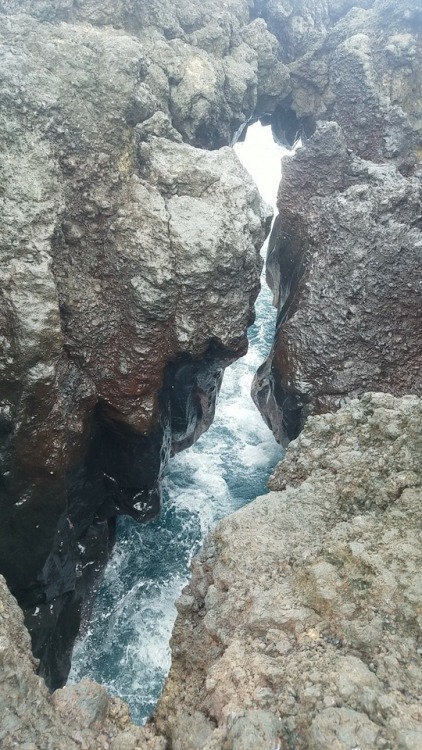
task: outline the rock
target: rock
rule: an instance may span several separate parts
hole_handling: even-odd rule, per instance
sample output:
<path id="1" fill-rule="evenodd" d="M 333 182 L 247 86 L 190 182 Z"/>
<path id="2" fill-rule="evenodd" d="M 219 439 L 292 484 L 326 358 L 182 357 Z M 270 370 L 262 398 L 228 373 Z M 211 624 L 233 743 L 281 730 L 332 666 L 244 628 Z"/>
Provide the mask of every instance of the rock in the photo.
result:
<path id="1" fill-rule="evenodd" d="M 412 0 L 408 0 L 398 9 L 394 0 L 362 0 L 355 2 L 314 2 L 302 0 L 294 5 L 274 2 L 263 5 L 260 10 L 270 30 L 280 43 L 280 57 L 289 70 L 292 94 L 280 102 L 272 120 L 275 134 L 282 138 L 283 124 L 289 127 L 295 120 L 299 130 L 314 127 L 317 120 L 336 121 L 343 128 L 350 148 L 359 156 L 376 161 L 405 158 L 419 144 L 420 126 L 418 96 L 412 96 L 411 90 L 420 92 L 420 72 L 415 53 L 419 37 L 420 7 Z"/>
<path id="2" fill-rule="evenodd" d="M 277 331 L 272 353 L 258 372 L 255 382 L 255 398 L 279 437 L 294 438 L 308 413 L 318 413 L 337 408 L 346 395 L 356 395 L 373 386 L 398 394 L 420 391 L 422 345 L 419 321 L 419 274 L 422 242 L 420 230 L 412 217 L 418 212 L 420 177 L 403 177 L 393 164 L 378 165 L 359 159 L 348 153 L 346 140 L 338 125 L 328 123 L 320 126 L 307 145 L 285 163 L 279 198 L 281 211 L 272 241 L 268 264 L 268 276 L 279 311 Z M 314 194 L 314 184 L 309 178 L 310 173 L 318 176 L 318 194 Z M 392 303 L 396 314 L 390 315 Z"/>
<path id="3" fill-rule="evenodd" d="M 253 387 L 254 399 L 277 439 L 283 443 L 297 436 L 307 415 L 337 409 L 347 395 L 355 397 L 370 389 L 402 394 L 421 392 L 422 345 L 420 319 L 421 248 L 420 205 L 421 176 L 420 161 L 420 110 L 422 75 L 416 51 L 420 42 L 420 7 L 410 0 L 398 9 L 392 0 L 378 0 L 374 3 L 362 3 L 346 14 L 349 4 L 299 2 L 295 11 L 275 2 L 261 8 L 271 30 L 280 40 L 281 57 L 290 69 L 292 93 L 269 119 L 278 140 L 292 142 L 302 134 L 303 146 L 282 162 L 283 177 L 278 194 L 278 215 L 269 244 L 267 275 L 278 311 L 277 327 L 272 350 L 258 372 Z"/>
<path id="4" fill-rule="evenodd" d="M 171 727 L 171 747 L 175 750 L 195 750 L 200 747 L 205 747 L 213 732 L 215 725 L 200 712 L 188 713 L 180 711 L 176 715 Z"/>
<path id="5" fill-rule="evenodd" d="M 228 731 L 226 740 L 224 744 L 224 750 L 273 750 L 278 744 L 280 723 L 270 712 L 260 711 L 247 711 L 244 716 L 235 717 L 232 725 Z"/>
<path id="6" fill-rule="evenodd" d="M 256 0 L 254 4 L 254 13 L 265 18 L 269 29 L 280 41 L 280 48 L 283 59 L 290 62 L 300 58 L 314 48 L 318 49 L 324 42 L 329 30 L 352 9 L 363 8 L 369 8 L 374 4 L 373 0 L 323 0 L 317 3 L 310 0 L 297 0 L 293 3 L 289 1 L 277 0 Z"/>
<path id="7" fill-rule="evenodd" d="M 368 719 L 366 715 L 352 710 L 341 708 L 330 708 L 320 713 L 312 723 L 309 733 L 309 745 L 316 750 L 325 750 L 328 746 L 334 750 L 351 750 L 357 746 L 362 750 L 370 750 L 377 746 L 378 727 Z"/>
<path id="8" fill-rule="evenodd" d="M 160 480 L 169 455 L 187 447 L 210 425 L 224 367 L 246 351 L 246 328 L 252 321 L 260 267 L 259 248 L 268 229 L 269 215 L 251 182 L 228 147 L 254 118 L 270 122 L 277 141 L 293 142 L 300 133 L 308 143 L 286 164 L 279 199 L 280 214 L 270 242 L 269 277 L 280 312 L 273 350 L 257 378 L 254 398 L 280 441 L 296 437 L 307 414 L 336 409 L 344 398 L 372 388 L 401 394 L 420 390 L 420 304 L 418 300 L 420 155 L 420 8 L 414 0 L 341 0 L 257 1 L 233 0 L 132 1 L 0 0 L 2 73 L 0 139 L 2 167 L 0 352 L 0 569 L 25 612 L 40 670 L 52 688 L 65 684 L 72 646 L 81 622 L 89 618 L 91 602 L 114 539 L 115 516 L 121 512 L 146 522 L 160 510 Z M 308 608 L 291 606 L 285 618 L 292 630 L 302 628 Z M 210 605 L 207 626 L 217 639 L 226 637 Z M 328 602 L 333 591 L 331 574 L 326 568 L 321 594 Z M 374 625 L 355 629 L 353 639 L 364 642 Z M 278 640 L 280 649 L 289 649 L 289 633 Z M 257 611 L 253 625 L 258 631 L 265 622 Z"/>
<path id="9" fill-rule="evenodd" d="M 82 680 L 80 683 L 55 691 L 53 695 L 53 702 L 58 712 L 65 721 L 71 722 L 73 726 L 80 724 L 82 728 L 88 728 L 97 727 L 103 723 L 107 716 L 108 706 L 109 699 L 105 688 L 90 680 Z"/>
<path id="10" fill-rule="evenodd" d="M 146 522 L 160 510 L 160 480 L 170 454 L 189 446 L 210 425 L 224 368 L 247 350 L 246 328 L 252 322 L 261 266 L 259 250 L 268 229 L 269 209 L 263 205 L 253 184 L 231 149 L 204 150 L 227 144 L 256 107 L 260 49 L 264 67 L 276 62 L 278 44 L 260 21 L 245 40 L 233 30 L 250 22 L 246 4 L 233 2 L 219 15 L 216 3 L 135 3 L 130 14 L 125 3 L 57 0 L 53 3 L 1 1 L 2 78 L 0 140 L 3 168 L 0 327 L 0 399 L 0 569 L 25 612 L 40 670 L 52 688 L 62 686 L 68 674 L 72 644 L 82 619 L 88 619 L 93 590 L 98 583 L 114 538 L 115 514 L 125 513 Z M 266 88 L 265 97 L 274 110 L 279 93 L 289 84 L 286 75 Z M 209 24 L 219 40 L 217 52 L 206 47 Z"/>
<path id="11" fill-rule="evenodd" d="M 422 666 L 419 645 L 422 590 L 420 583 L 421 432 L 422 400 L 412 396 L 399 398 L 379 393 L 352 400 L 336 413 L 309 418 L 300 437 L 292 442 L 271 480 L 272 491 L 222 521 L 212 533 L 193 564 L 192 580 L 182 596 L 172 641 L 173 663 L 154 723 L 143 728 L 132 725 L 127 705 L 88 679 L 50 694 L 38 676 L 21 610 L 0 577 L 1 745 L 3 749 L 48 747 L 52 750 L 165 750 L 169 741 L 174 750 L 272 750 L 295 742 L 297 749 L 380 750 L 389 747 L 418 749 L 422 732 L 421 702 Z"/>
<path id="12" fill-rule="evenodd" d="M 422 688 L 422 666 L 419 646 L 422 591 L 420 584 L 421 552 L 420 526 L 422 436 L 421 432 L 422 400 L 412 395 L 400 398 L 380 393 L 349 401 L 337 413 L 310 417 L 298 439 L 292 442 L 270 481 L 272 491 L 220 522 L 193 563 L 192 578 L 182 597 L 172 639 L 172 666 L 156 715 L 157 729 L 170 736 L 179 713 L 202 716 L 216 725 L 205 747 L 220 750 L 246 747 L 253 736 L 253 747 L 294 747 L 308 750 L 401 747 L 417 747 L 422 727 L 420 707 Z"/>

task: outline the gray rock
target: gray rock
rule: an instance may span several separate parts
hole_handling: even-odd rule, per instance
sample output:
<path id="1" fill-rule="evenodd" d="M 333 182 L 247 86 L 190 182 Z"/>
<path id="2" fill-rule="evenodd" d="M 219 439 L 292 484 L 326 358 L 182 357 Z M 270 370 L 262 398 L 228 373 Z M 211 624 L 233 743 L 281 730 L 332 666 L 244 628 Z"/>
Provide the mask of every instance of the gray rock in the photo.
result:
<path id="1" fill-rule="evenodd" d="M 270 242 L 267 277 L 278 309 L 277 329 L 271 353 L 258 372 L 253 389 L 254 399 L 280 442 L 296 437 L 307 415 L 337 408 L 346 396 L 356 396 L 368 390 L 382 390 L 398 395 L 421 392 L 422 345 L 420 319 L 420 288 L 422 272 L 420 213 L 421 170 L 420 157 L 422 72 L 416 50 L 420 44 L 420 4 L 408 0 L 398 8 L 393 0 L 378 0 L 373 3 L 358 3 L 346 14 L 351 4 L 301 2 L 294 5 L 274 2 L 261 9 L 273 33 L 280 41 L 281 59 L 289 61 L 292 97 L 281 102 L 271 121 L 277 139 L 293 141 L 300 134 L 304 144 L 293 157 L 284 158 L 278 200 L 279 212 Z"/>
<path id="2" fill-rule="evenodd" d="M 422 602 L 420 523 L 422 434 L 421 430 L 422 402 L 410 395 L 399 399 L 381 392 L 350 401 L 336 413 L 309 418 L 299 438 L 290 444 L 271 481 L 272 491 L 222 521 L 211 534 L 192 566 L 192 581 L 185 590 L 172 638 L 172 668 L 157 710 L 157 727 L 169 737 L 178 712 L 211 717 L 218 724 L 205 747 L 220 750 L 227 748 L 274 747 L 292 744 L 306 750 L 401 747 L 417 747 L 422 726 L 419 711 L 422 689 L 419 610 Z"/>
<path id="3" fill-rule="evenodd" d="M 247 349 L 246 329 L 252 320 L 261 264 L 259 250 L 268 227 L 269 210 L 262 205 L 256 189 L 230 149 L 211 152 L 193 146 L 224 146 L 253 112 L 257 101 L 260 49 L 265 50 L 264 66 L 276 63 L 277 43 L 261 21 L 246 42 L 233 28 L 249 23 L 248 8 L 234 1 L 218 16 L 215 3 L 135 3 L 131 13 L 124 2 L 38 3 L 5 0 L 0 4 L 3 84 L 1 94 L 0 150 L 3 173 L 0 272 L 1 406 L 0 568 L 24 609 L 42 671 L 52 688 L 63 685 L 69 667 L 70 649 L 81 619 L 89 616 L 91 593 L 101 575 L 113 534 L 111 518 L 123 512 L 145 522 L 160 510 L 160 480 L 169 454 L 190 445 L 211 423 L 223 369 Z M 264 94 L 274 108 L 278 94 L 289 84 L 285 75 Z M 220 50 L 211 50 L 204 44 L 210 24 L 214 24 Z"/>
<path id="4" fill-rule="evenodd" d="M 378 727 L 364 714 L 348 709 L 340 708 L 331 708 L 322 712 L 313 720 L 309 733 L 309 744 L 315 750 L 324 750 L 328 747 L 333 750 L 352 750 L 358 746 L 361 750 L 371 750 L 377 746 Z"/>
<path id="5" fill-rule="evenodd" d="M 421 400 L 411 396 L 398 399 L 386 394 L 367 394 L 360 400 L 351 401 L 336 413 L 310 418 L 298 440 L 292 442 L 271 480 L 273 491 L 220 522 L 193 563 L 193 577 L 181 600 L 172 642 L 173 662 L 154 724 L 142 729 L 132 724 L 127 706 L 117 698 L 110 698 L 102 687 L 88 681 L 49 694 L 42 679 L 37 677 L 21 610 L 0 578 L 1 746 L 6 750 L 17 747 L 53 750 L 165 750 L 168 740 L 175 750 L 274 750 L 294 741 L 297 748 L 351 750 L 357 747 L 376 750 L 392 747 L 414 750 L 419 747 L 422 730 L 419 711 L 422 689 L 422 669 L 420 649 L 421 565 Z"/>
<path id="6" fill-rule="evenodd" d="M 187 713 L 181 711 L 177 713 L 171 726 L 171 747 L 175 750 L 195 750 L 206 747 L 208 741 L 212 735 L 215 726 L 209 719 L 199 712 Z"/>
<path id="7" fill-rule="evenodd" d="M 346 397 L 373 388 L 401 394 L 420 390 L 420 304 L 418 297 L 420 250 L 420 7 L 414 0 L 332 0 L 255 0 L 181 0 L 122 1 L 0 0 L 2 73 L 0 147 L 3 174 L 0 273 L 0 461 L 0 567 L 24 610 L 41 667 L 51 686 L 63 685 L 80 620 L 89 616 L 91 596 L 106 561 L 115 514 L 126 513 L 143 522 L 159 511 L 161 477 L 168 455 L 190 445 L 211 422 L 223 369 L 246 350 L 246 328 L 252 320 L 260 263 L 258 253 L 268 222 L 268 211 L 228 147 L 251 119 L 265 117 L 278 140 L 292 142 L 300 132 L 310 139 L 294 158 L 285 162 L 279 216 L 270 245 L 269 276 L 280 312 L 274 348 L 256 380 L 256 400 L 279 440 L 295 437 L 308 413 L 336 409 Z M 382 616 L 349 618 L 355 599 L 339 604 L 339 570 L 330 557 L 311 564 L 307 597 L 289 597 L 285 584 L 269 594 L 240 589 L 230 611 L 252 610 L 244 632 L 234 639 L 225 618 L 225 579 L 214 585 L 207 570 L 196 571 L 193 585 L 207 592 L 203 622 L 205 661 L 228 652 L 239 661 L 232 679 L 247 697 L 239 710 L 267 709 L 285 679 L 278 660 L 290 658 L 295 642 L 335 606 L 343 607 L 342 635 L 360 655 L 383 636 Z M 350 480 L 337 495 L 339 512 L 347 514 L 349 506 L 381 513 L 395 500 L 413 505 L 414 468 L 389 475 L 383 464 L 377 481 L 359 464 L 360 447 Z M 297 510 L 305 530 L 285 510 L 286 531 L 312 551 L 326 518 Z M 229 732 L 224 711 L 231 699 L 213 692 L 214 674 L 208 676 L 210 715 L 220 718 L 206 745 L 215 750 Z M 270 632 L 260 685 L 244 669 L 244 652 Z M 332 679 L 357 713 L 376 702 L 373 685 L 361 693 L 334 675 Z M 286 688 L 276 708 L 287 716 L 285 732 L 293 733 L 295 696 Z M 395 738 L 411 748 L 420 731 L 399 718 Z M 273 549 L 256 562 L 256 572 L 278 562 Z M 305 700 L 318 701 L 322 686 L 309 681 Z M 399 601 L 404 617 L 411 618 L 413 589 L 408 602 Z M 401 427 L 382 430 L 387 443 Z M 339 640 L 330 630 L 327 643 Z"/>
<path id="8" fill-rule="evenodd" d="M 244 716 L 235 717 L 227 733 L 227 738 L 223 746 L 223 750 L 274 750 L 279 744 L 279 737 L 280 723 L 272 713 L 258 710 L 246 712 Z"/>

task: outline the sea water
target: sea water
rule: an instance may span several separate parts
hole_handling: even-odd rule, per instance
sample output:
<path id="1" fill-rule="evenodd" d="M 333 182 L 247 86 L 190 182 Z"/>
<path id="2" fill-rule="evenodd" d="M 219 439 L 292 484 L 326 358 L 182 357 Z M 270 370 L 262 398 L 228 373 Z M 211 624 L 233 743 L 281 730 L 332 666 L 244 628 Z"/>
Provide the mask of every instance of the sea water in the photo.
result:
<path id="1" fill-rule="evenodd" d="M 138 525 L 129 518 L 119 518 L 116 544 L 94 607 L 92 622 L 86 634 L 75 645 L 70 682 L 89 677 L 106 686 L 109 692 L 122 698 L 130 705 L 134 721 L 142 724 L 153 712 L 170 666 L 169 640 L 176 615 L 175 601 L 188 580 L 190 562 L 207 533 L 217 521 L 266 491 L 266 482 L 275 464 L 281 457 L 281 450 L 252 402 L 250 388 L 255 371 L 269 352 L 274 331 L 275 311 L 271 305 L 271 294 L 262 278 L 262 288 L 256 304 L 256 321 L 249 331 L 249 349 L 247 355 L 226 369 L 218 401 L 214 423 L 195 445 L 171 460 L 163 486 L 163 504 L 160 516 L 148 524 Z M 235 147 L 239 156 L 256 181 L 265 200 L 273 205 L 280 176 L 281 149 L 273 143 L 270 129 L 256 125 L 249 129 L 246 142 Z"/>

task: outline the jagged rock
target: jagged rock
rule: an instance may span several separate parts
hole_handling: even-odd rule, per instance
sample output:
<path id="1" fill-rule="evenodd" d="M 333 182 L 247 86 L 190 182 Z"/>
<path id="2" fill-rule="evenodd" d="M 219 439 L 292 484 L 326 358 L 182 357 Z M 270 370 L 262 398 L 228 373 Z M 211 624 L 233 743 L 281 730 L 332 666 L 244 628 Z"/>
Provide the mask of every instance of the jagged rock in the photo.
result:
<path id="1" fill-rule="evenodd" d="M 324 42 L 328 32 L 336 22 L 348 13 L 351 9 L 362 8 L 369 8 L 374 4 L 374 0 L 294 0 L 255 0 L 254 5 L 254 14 L 264 17 L 271 32 L 280 40 L 281 52 L 283 59 L 290 62 L 295 60 L 307 53 L 314 47 Z"/>
<path id="2" fill-rule="evenodd" d="M 211 422 L 223 368 L 246 351 L 246 328 L 252 321 L 261 264 L 259 250 L 268 227 L 269 210 L 262 205 L 256 189 L 230 148 L 212 152 L 194 148 L 199 145 L 211 148 L 227 144 L 256 107 L 261 48 L 264 69 L 277 61 L 277 42 L 259 21 L 243 38 L 236 29 L 249 23 L 247 4 L 233 2 L 220 14 L 215 3 L 134 3 L 129 10 L 126 3 L 21 2 L 0 2 L 2 71 L 0 139 L 2 166 L 0 417 L 0 568 L 24 610 L 42 672 L 54 688 L 63 684 L 68 671 L 71 644 L 79 628 L 82 607 L 87 615 L 91 591 L 101 574 L 113 536 L 115 514 L 125 512 L 144 522 L 159 511 L 161 475 L 169 454 L 190 445 Z M 266 106 L 273 105 L 288 84 L 286 75 L 265 88 Z M 219 39 L 218 51 L 206 47 L 210 23 Z"/>
<path id="3" fill-rule="evenodd" d="M 179 613 L 172 639 L 173 665 L 157 711 L 157 726 L 170 737 L 181 716 L 196 716 L 195 727 L 208 721 L 209 740 L 195 743 L 195 731 L 186 737 L 187 746 L 203 750 L 228 750 L 249 747 L 241 729 L 249 725 L 248 736 L 256 736 L 256 747 L 312 750 L 366 748 L 418 748 L 422 741 L 421 695 L 422 691 L 421 634 L 421 509 L 422 401 L 414 396 L 399 398 L 379 393 L 352 400 L 336 413 L 309 418 L 300 437 L 289 445 L 285 461 L 279 464 L 270 483 L 273 491 L 223 520 L 211 534 L 193 564 L 192 579 L 177 605 Z"/>
<path id="4" fill-rule="evenodd" d="M 385 390 L 397 395 L 421 392 L 422 346 L 420 319 L 420 289 L 422 266 L 420 212 L 421 190 L 421 130 L 422 70 L 417 52 L 421 43 L 421 4 L 408 0 L 399 7 L 391 0 L 378 0 L 341 15 L 348 4 L 301 2 L 295 10 L 281 12 L 284 3 L 264 3 L 262 12 L 279 41 L 283 61 L 290 57 L 291 97 L 281 103 L 271 119 L 278 140 L 293 140 L 302 132 L 305 141 L 296 154 L 283 160 L 283 176 L 278 197 L 279 214 L 270 239 L 267 276 L 278 310 L 277 329 L 271 354 L 258 372 L 253 389 L 255 401 L 280 442 L 296 437 L 307 415 L 337 408 L 346 396 L 356 396 L 367 390 Z M 283 40 L 297 41 L 283 53 Z"/>
<path id="5" fill-rule="evenodd" d="M 283 138 L 283 130 L 293 140 L 302 132 L 314 129 L 318 120 L 337 121 L 345 131 L 349 146 L 359 156 L 379 161 L 389 158 L 406 160 L 409 153 L 420 144 L 420 95 L 421 79 L 417 55 L 421 26 L 421 9 L 418 0 L 405 0 L 398 9 L 395 0 L 332 0 L 301 0 L 293 4 L 275 0 L 268 2 L 255 3 L 255 11 L 264 17 L 270 30 L 280 43 L 280 59 L 287 65 L 290 76 L 291 94 L 280 101 L 271 119 L 275 135 Z"/>
<path id="6" fill-rule="evenodd" d="M 80 684 L 65 688 L 50 695 L 42 679 L 35 674 L 36 661 L 31 654 L 29 634 L 24 625 L 22 612 L 8 590 L 4 580 L 0 575 L 0 667 L 1 671 L 0 692 L 0 743 L 2 750 L 90 750 L 164 750 L 166 745 L 164 738 L 156 737 L 151 727 L 143 729 L 132 724 L 127 705 L 118 699 L 109 697 L 103 687 L 85 679 Z"/>
<path id="7" fill-rule="evenodd" d="M 368 394 L 334 413 L 309 419 L 300 437 L 290 444 L 285 461 L 278 466 L 270 482 L 273 491 L 219 523 L 194 562 L 192 580 L 177 604 L 179 612 L 172 641 L 173 663 L 154 725 L 143 728 L 132 725 L 127 706 L 90 680 L 49 694 L 43 680 L 37 676 L 22 613 L 0 577 L 0 711 L 0 740 L 3 750 L 48 750 L 164 750 L 168 746 L 190 750 L 284 750 L 293 744 L 299 750 L 353 750 L 381 750 L 392 747 L 415 750 L 422 740 L 422 669 L 420 647 L 421 568 L 420 511 L 421 505 L 422 401 L 411 396 L 398 399 L 386 394 Z"/>
<path id="8" fill-rule="evenodd" d="M 302 0 L 294 4 L 280 0 L 182 0 L 104 0 L 0 0 L 2 73 L 0 143 L 3 167 L 2 188 L 0 407 L 0 567 L 24 610 L 42 670 L 52 687 L 63 684 L 69 665 L 70 648 L 113 543 L 115 514 L 124 512 L 146 521 L 159 510 L 159 481 L 169 454 L 190 445 L 210 423 L 223 368 L 246 350 L 246 326 L 252 321 L 259 266 L 258 251 L 269 215 L 230 151 L 204 152 L 231 144 L 250 119 L 266 117 L 279 141 L 293 141 L 299 132 L 313 137 L 286 168 L 280 199 L 280 215 L 271 243 L 270 274 L 280 313 L 274 349 L 256 387 L 256 400 L 279 439 L 296 435 L 307 413 L 335 408 L 344 396 L 370 388 L 417 391 L 420 345 L 416 291 L 420 246 L 419 226 L 420 88 L 420 8 L 417 0 L 356 0 Z"/>
<path id="9" fill-rule="evenodd" d="M 295 437 L 308 413 L 319 413 L 336 408 L 348 394 L 354 396 L 373 386 L 398 394 L 421 391 L 422 337 L 420 322 L 420 278 L 422 237 L 417 218 L 420 210 L 420 174 L 405 177 L 391 164 L 378 165 L 358 158 L 349 152 L 343 132 L 335 122 L 320 125 L 305 147 L 284 161 L 283 178 L 279 193 L 280 212 L 270 247 L 267 274 L 279 312 L 276 336 L 270 357 L 259 370 L 255 382 L 255 398 L 279 439 Z"/>

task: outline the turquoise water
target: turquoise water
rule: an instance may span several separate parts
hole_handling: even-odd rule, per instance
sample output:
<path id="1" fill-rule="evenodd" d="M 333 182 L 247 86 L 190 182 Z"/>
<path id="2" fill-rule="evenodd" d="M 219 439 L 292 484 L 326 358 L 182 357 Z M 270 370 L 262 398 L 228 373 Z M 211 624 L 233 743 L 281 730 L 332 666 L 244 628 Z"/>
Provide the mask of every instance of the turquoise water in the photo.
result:
<path id="1" fill-rule="evenodd" d="M 213 425 L 193 447 L 172 459 L 164 482 L 162 511 L 159 517 L 147 525 L 137 525 L 129 518 L 119 518 L 116 545 L 95 604 L 92 623 L 88 632 L 76 645 L 70 679 L 74 681 L 88 677 L 105 685 L 111 693 L 119 696 L 130 704 L 134 721 L 143 723 L 153 711 L 170 665 L 169 639 L 176 614 L 174 603 L 188 579 L 190 562 L 206 534 L 218 520 L 266 491 L 266 482 L 275 464 L 281 457 L 281 451 L 256 409 L 250 397 L 250 389 L 253 375 L 270 349 L 275 323 L 275 311 L 271 306 L 271 295 L 264 283 L 256 305 L 256 322 L 249 332 L 249 350 L 246 356 L 226 370 Z M 276 157 L 273 146 L 267 150 L 272 160 L 266 171 L 274 170 L 274 160 L 279 163 L 279 149 Z M 262 152 L 259 161 L 262 170 Z M 242 159 L 241 146 L 238 152 Z"/>

